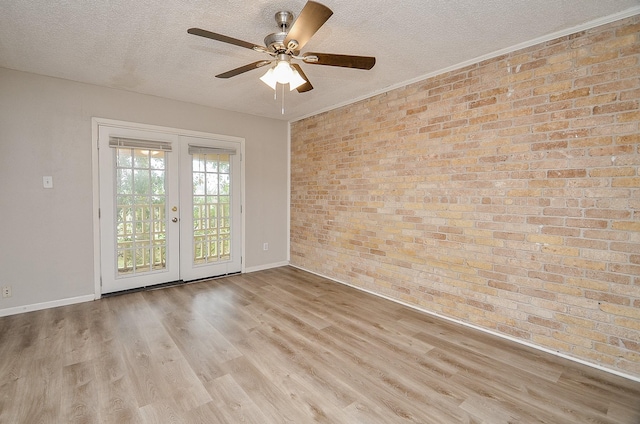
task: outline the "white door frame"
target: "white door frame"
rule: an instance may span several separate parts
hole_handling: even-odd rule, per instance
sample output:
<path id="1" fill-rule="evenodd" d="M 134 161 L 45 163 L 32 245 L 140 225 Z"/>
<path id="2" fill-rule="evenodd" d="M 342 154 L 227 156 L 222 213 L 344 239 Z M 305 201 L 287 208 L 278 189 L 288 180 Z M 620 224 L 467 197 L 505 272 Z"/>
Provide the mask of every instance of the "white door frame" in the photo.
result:
<path id="1" fill-rule="evenodd" d="M 100 221 L 99 217 L 100 209 L 100 179 L 98 139 L 100 125 L 111 126 L 136 130 L 143 130 L 163 133 L 180 136 L 207 138 L 240 143 L 240 155 L 244 159 L 245 139 L 240 137 L 231 136 L 173 128 L 102 118 L 92 117 L 92 157 L 93 227 L 94 295 L 97 300 L 102 297 L 101 282 L 101 246 Z M 244 210 L 241 214 L 242 259 L 241 272 L 245 273 L 245 215 Z M 245 161 L 241 160 L 240 164 L 241 170 L 241 205 L 245 205 Z"/>

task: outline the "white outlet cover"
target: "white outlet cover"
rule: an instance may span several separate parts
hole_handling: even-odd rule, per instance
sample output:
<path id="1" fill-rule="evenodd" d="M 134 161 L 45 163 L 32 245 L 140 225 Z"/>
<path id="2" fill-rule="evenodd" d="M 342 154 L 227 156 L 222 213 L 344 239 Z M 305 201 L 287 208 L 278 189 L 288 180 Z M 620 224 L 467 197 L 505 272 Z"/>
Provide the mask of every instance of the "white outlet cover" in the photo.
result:
<path id="1" fill-rule="evenodd" d="M 53 180 L 52 176 L 43 176 L 43 187 L 46 188 L 53 188 Z"/>

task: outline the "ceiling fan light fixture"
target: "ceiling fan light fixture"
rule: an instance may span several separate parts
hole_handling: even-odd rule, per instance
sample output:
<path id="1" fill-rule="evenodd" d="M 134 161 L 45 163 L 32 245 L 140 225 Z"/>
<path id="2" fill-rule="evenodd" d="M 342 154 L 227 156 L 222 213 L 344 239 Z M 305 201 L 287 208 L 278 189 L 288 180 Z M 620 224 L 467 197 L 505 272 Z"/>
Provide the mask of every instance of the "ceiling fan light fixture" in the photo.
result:
<path id="1" fill-rule="evenodd" d="M 306 83 L 306 81 L 299 73 L 296 69 L 293 69 L 292 76 L 290 80 L 289 81 L 289 87 L 290 91 L 292 91 L 297 88 Z"/>
<path id="2" fill-rule="evenodd" d="M 274 90 L 276 89 L 277 80 L 274 74 L 274 69 L 270 67 L 267 71 L 260 79 L 263 82 Z"/>
<path id="3" fill-rule="evenodd" d="M 283 84 L 287 84 L 291 79 L 293 74 L 293 70 L 291 67 L 289 62 L 281 59 L 273 69 L 273 74 L 278 83 Z"/>
<path id="4" fill-rule="evenodd" d="M 278 83 L 283 84 L 289 84 L 289 89 L 291 91 L 299 87 L 307 81 L 300 75 L 298 71 L 291 66 L 289 60 L 279 60 L 276 65 L 268 69 L 266 73 L 259 79 L 275 90 Z"/>

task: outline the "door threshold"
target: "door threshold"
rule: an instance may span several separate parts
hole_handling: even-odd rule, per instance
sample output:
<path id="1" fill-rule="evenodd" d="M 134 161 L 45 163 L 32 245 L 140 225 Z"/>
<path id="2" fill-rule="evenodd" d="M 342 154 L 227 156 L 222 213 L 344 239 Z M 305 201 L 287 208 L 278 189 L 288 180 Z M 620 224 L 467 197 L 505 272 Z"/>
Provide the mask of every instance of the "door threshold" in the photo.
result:
<path id="1" fill-rule="evenodd" d="M 238 272 L 229 273 L 215 276 L 206 277 L 198 279 L 186 281 L 182 280 L 177 280 L 169 282 L 135 288 L 112 292 L 102 294 L 101 297 L 104 298 L 117 296 L 127 294 L 140 292 L 164 289 L 170 287 L 178 286 L 188 284 L 217 279 L 239 274 L 242 272 L 238 271 Z"/>

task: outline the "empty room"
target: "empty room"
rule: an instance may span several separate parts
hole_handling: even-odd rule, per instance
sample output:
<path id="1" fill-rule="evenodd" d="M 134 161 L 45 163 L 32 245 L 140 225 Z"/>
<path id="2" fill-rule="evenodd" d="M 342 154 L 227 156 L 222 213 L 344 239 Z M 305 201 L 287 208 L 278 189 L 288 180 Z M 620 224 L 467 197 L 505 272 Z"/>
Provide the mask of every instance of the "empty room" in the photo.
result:
<path id="1" fill-rule="evenodd" d="M 226 1 L 65 2 L 5 0 L 0 9 L 0 423 L 583 423 L 640 424 L 640 5 L 637 0 L 441 1 L 288 0 Z"/>

